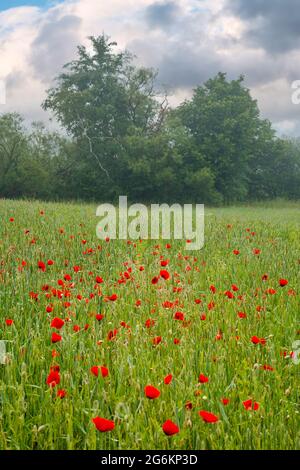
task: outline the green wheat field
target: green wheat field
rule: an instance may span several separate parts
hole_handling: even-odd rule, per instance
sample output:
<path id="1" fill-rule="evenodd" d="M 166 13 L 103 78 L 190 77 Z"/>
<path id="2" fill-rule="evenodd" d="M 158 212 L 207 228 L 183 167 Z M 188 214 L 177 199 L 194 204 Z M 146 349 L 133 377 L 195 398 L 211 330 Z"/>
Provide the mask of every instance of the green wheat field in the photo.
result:
<path id="1" fill-rule="evenodd" d="M 205 247 L 199 251 L 188 251 L 184 240 L 102 241 L 96 237 L 96 205 L 67 204 L 0 200 L 0 449 L 6 449 L 258 449 L 300 449 L 299 407 L 300 339 L 299 269 L 300 265 L 300 205 L 286 203 L 205 210 Z"/>

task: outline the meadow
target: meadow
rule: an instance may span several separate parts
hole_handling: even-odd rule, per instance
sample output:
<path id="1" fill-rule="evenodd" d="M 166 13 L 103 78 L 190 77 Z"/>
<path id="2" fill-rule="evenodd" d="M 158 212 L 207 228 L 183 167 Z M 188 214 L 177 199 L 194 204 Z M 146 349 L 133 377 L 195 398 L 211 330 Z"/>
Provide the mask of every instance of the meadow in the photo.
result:
<path id="1" fill-rule="evenodd" d="M 102 241 L 96 238 L 96 205 L 89 205 L 0 200 L 0 339 L 5 346 L 0 365 L 0 449 L 300 449 L 299 390 L 300 366 L 293 345 L 300 337 L 299 313 L 300 221 L 300 204 L 287 203 L 214 209 L 207 208 L 205 216 L 205 247 L 198 252 L 186 251 L 185 241 Z"/>

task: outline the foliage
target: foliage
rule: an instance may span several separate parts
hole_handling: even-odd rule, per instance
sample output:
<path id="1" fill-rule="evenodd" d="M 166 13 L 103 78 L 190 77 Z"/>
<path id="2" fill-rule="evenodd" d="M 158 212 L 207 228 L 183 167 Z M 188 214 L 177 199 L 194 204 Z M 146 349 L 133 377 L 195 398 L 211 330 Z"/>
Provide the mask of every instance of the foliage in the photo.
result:
<path id="1" fill-rule="evenodd" d="M 52 111 L 56 119 L 66 131 L 66 136 L 50 131 L 40 124 L 34 124 L 30 130 L 25 127 L 22 117 L 16 114 L 0 115 L 0 197 L 34 197 L 42 199 L 115 201 L 121 193 L 134 200 L 146 202 L 199 202 L 209 204 L 232 203 L 277 198 L 300 199 L 300 141 L 277 138 L 269 121 L 261 118 L 257 104 L 244 84 L 244 78 L 228 80 L 225 73 L 221 73 L 195 89 L 192 97 L 174 109 L 169 108 L 167 96 L 156 89 L 156 71 L 135 65 L 134 58 L 128 51 L 115 52 L 116 44 L 103 35 L 90 38 L 91 48 L 79 46 L 77 59 L 65 66 L 43 104 L 44 109 Z"/>

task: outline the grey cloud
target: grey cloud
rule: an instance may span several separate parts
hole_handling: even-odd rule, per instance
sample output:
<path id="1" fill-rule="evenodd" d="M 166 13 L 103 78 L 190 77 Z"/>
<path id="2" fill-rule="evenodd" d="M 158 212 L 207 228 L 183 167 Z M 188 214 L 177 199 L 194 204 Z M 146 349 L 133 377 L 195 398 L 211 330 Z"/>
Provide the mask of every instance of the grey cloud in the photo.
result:
<path id="1" fill-rule="evenodd" d="M 161 27 L 164 28 L 169 26 L 173 24 L 177 20 L 180 9 L 175 1 L 167 1 L 165 2 L 157 2 L 150 5 L 146 8 L 145 14 L 145 18 L 148 25 L 153 28 Z"/>
<path id="2" fill-rule="evenodd" d="M 247 43 L 254 46 L 263 48 L 269 52 L 274 54 L 281 53 L 296 49 L 300 47 L 300 15 L 299 0 L 227 0 L 225 11 L 229 11 L 247 22 L 248 27 L 244 37 Z"/>
<path id="3" fill-rule="evenodd" d="M 207 47 L 199 47 L 196 49 L 191 45 L 186 44 L 181 41 L 165 40 L 163 47 L 160 39 L 151 38 L 150 40 L 145 39 L 132 41 L 128 46 L 138 57 L 140 62 L 148 66 L 151 66 L 158 70 L 158 80 L 160 85 L 165 85 L 172 90 L 195 87 L 196 85 L 200 84 L 219 71 L 219 62 L 213 50 Z"/>
<path id="4" fill-rule="evenodd" d="M 281 123 L 298 120 L 298 111 L 291 103 L 291 94 L 289 88 L 289 77 L 300 78 L 295 76 L 295 65 L 298 61 L 291 60 L 294 54 L 298 57 L 297 52 L 286 54 L 271 54 L 267 49 L 248 47 L 245 43 L 220 32 L 211 38 L 209 32 L 216 19 L 210 12 L 186 13 L 181 12 L 174 23 L 175 27 L 166 28 L 162 26 L 154 31 L 136 38 L 128 43 L 127 47 L 137 55 L 139 63 L 159 70 L 158 80 L 160 84 L 166 85 L 175 96 L 189 95 L 191 90 L 219 72 L 226 72 L 229 79 L 234 79 L 243 74 L 246 78 L 245 84 L 252 90 L 256 90 L 259 106 L 264 116 L 270 118 L 281 127 Z M 271 14 L 267 0 L 263 2 L 256 0 L 244 2 L 240 0 L 230 1 L 231 8 L 235 5 L 234 13 L 244 20 L 252 20 L 252 24 L 258 27 L 264 19 L 263 14 Z M 278 80 L 284 80 L 286 85 L 278 85 Z M 240 12 L 237 7 L 243 8 Z"/>
<path id="5" fill-rule="evenodd" d="M 219 59 L 215 51 L 215 45 L 207 39 L 207 31 L 211 17 L 209 10 L 198 12 L 183 11 L 175 1 L 153 3 L 144 10 L 144 16 L 147 26 L 156 26 L 154 33 L 151 31 L 129 42 L 126 47 L 136 54 L 140 62 L 149 67 L 153 67 L 159 71 L 158 78 L 160 84 L 165 85 L 171 90 L 192 88 L 206 80 L 219 71 Z"/>
<path id="6" fill-rule="evenodd" d="M 74 15 L 67 15 L 59 17 L 54 14 L 48 18 L 46 23 L 42 25 L 38 35 L 32 45 L 31 64 L 34 68 L 36 76 L 48 84 L 60 71 L 63 65 L 67 62 L 73 59 L 76 53 L 76 47 L 80 42 L 78 30 L 81 22 L 80 18 Z"/>
<path id="7" fill-rule="evenodd" d="M 159 76 L 160 81 L 165 84 L 169 84 L 173 88 L 183 88 L 194 87 L 202 83 L 212 76 L 216 74 L 220 71 L 220 64 L 216 56 L 213 51 L 203 48 L 197 51 L 188 48 L 180 44 L 176 44 L 176 53 L 172 46 L 167 50 L 158 65 L 160 73 Z"/>

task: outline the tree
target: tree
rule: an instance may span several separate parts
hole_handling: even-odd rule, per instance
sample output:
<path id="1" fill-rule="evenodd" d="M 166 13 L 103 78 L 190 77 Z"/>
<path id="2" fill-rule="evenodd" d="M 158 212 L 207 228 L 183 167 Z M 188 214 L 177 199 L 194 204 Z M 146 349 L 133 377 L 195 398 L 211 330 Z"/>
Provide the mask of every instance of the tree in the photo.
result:
<path id="1" fill-rule="evenodd" d="M 88 198 L 110 197 L 116 193 L 116 188 L 122 184 L 120 177 L 120 170 L 125 151 L 124 140 L 130 135 L 142 135 L 146 136 L 158 132 L 162 124 L 167 105 L 164 99 L 160 102 L 155 98 L 157 93 L 154 88 L 155 74 L 151 69 L 139 68 L 132 65 L 133 56 L 126 51 L 114 53 L 115 42 L 109 42 L 108 38 L 103 36 L 90 38 L 92 49 L 90 53 L 85 46 L 78 47 L 78 58 L 64 67 L 65 71 L 57 79 L 57 86 L 48 91 L 48 97 L 43 104 L 44 108 L 52 110 L 55 116 L 74 140 L 78 149 L 76 161 L 80 172 L 82 194 Z"/>
<path id="2" fill-rule="evenodd" d="M 219 200 L 219 196 L 215 190 L 213 173 L 205 163 L 205 159 L 198 150 L 188 131 L 181 123 L 178 118 L 174 118 L 171 114 L 166 118 L 160 133 L 150 136 L 140 135 L 128 136 L 124 143 L 126 150 L 123 170 L 126 174 L 123 189 L 135 200 L 146 202 L 153 202 L 186 203 L 190 202 L 203 203 L 214 203 Z"/>
<path id="3" fill-rule="evenodd" d="M 258 142 L 262 135 L 262 127 L 269 138 L 273 136 L 270 123 L 260 118 L 259 112 L 256 101 L 252 99 L 249 90 L 242 85 L 245 78 L 241 77 L 237 80 L 227 81 L 226 74 L 220 73 L 214 78 L 209 80 L 202 86 L 197 87 L 191 100 L 184 102 L 175 112 L 192 135 L 200 153 L 204 155 L 207 166 L 211 168 L 215 176 L 215 185 L 217 192 L 223 196 L 224 201 L 228 203 L 238 200 L 245 200 L 248 193 L 251 173 L 250 168 L 251 162 L 255 161 Z"/>
<path id="4" fill-rule="evenodd" d="M 15 113 L 9 113 L 1 116 L 0 119 L 0 195 L 12 194 L 14 190 L 14 179 L 16 176 L 20 162 L 26 152 L 27 141 L 24 134 L 23 123 L 21 116 Z"/>
<path id="5" fill-rule="evenodd" d="M 65 159 L 67 140 L 55 132 L 49 132 L 42 123 L 33 123 L 30 128 L 24 126 L 23 118 L 17 114 L 5 114 L 0 117 L 0 197 L 25 197 L 47 199 L 54 199 L 57 195 L 59 185 L 60 193 L 64 197 L 63 186 L 59 172 Z"/>
<path id="6" fill-rule="evenodd" d="M 249 193 L 250 199 L 258 200 L 279 198 L 296 199 L 300 199 L 300 144 L 298 139 L 278 139 L 267 142 L 267 140 L 261 141 L 260 151 L 256 162 L 253 162 L 252 168 L 251 185 Z"/>

